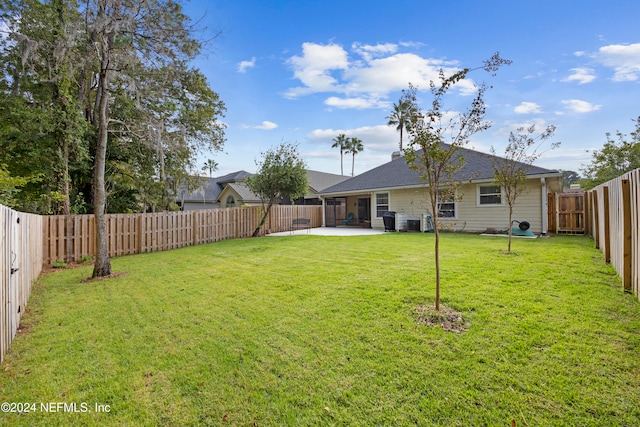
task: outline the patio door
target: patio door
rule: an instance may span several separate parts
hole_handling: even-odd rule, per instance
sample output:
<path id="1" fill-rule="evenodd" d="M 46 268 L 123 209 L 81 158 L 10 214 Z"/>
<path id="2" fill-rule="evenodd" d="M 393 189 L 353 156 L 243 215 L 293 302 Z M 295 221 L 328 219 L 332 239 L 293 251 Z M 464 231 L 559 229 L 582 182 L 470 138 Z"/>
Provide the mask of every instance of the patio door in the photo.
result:
<path id="1" fill-rule="evenodd" d="M 345 218 L 346 214 L 346 198 L 325 198 L 325 225 L 328 227 L 337 227 L 337 220 L 340 219 Z"/>
<path id="2" fill-rule="evenodd" d="M 371 197 L 365 198 L 358 198 L 357 203 L 357 209 L 358 213 L 357 217 L 360 224 L 369 224 L 370 226 L 371 220 Z"/>

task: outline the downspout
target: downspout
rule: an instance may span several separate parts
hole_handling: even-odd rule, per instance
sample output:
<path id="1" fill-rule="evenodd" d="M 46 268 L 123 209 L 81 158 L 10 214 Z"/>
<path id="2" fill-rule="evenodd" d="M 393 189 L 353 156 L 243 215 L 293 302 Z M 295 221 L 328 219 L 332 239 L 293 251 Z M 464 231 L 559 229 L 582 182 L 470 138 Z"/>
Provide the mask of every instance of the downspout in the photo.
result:
<path id="1" fill-rule="evenodd" d="M 322 203 L 322 227 L 326 227 L 325 218 L 325 211 L 326 209 L 324 196 L 320 195 L 319 197 Z"/>
<path id="2" fill-rule="evenodd" d="M 548 225 L 548 209 L 547 202 L 548 198 L 547 191 L 548 191 L 545 177 L 541 177 L 541 183 L 542 187 L 541 188 L 542 207 L 541 212 L 542 216 L 541 220 L 542 227 L 541 234 L 546 237 Z"/>

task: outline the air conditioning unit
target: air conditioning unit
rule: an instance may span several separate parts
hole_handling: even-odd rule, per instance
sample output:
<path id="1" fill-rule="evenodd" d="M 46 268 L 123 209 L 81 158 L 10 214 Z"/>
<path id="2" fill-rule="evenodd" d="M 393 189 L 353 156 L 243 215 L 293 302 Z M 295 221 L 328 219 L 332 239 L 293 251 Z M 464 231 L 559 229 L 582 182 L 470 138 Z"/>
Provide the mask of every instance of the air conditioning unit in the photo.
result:
<path id="1" fill-rule="evenodd" d="M 422 221 L 421 218 L 417 217 L 413 217 L 411 218 L 407 218 L 407 231 L 419 232 L 422 231 L 421 226 Z"/>
<path id="2" fill-rule="evenodd" d="M 396 222 L 395 226 L 397 231 L 407 231 L 407 218 L 408 218 L 406 214 L 396 214 Z"/>

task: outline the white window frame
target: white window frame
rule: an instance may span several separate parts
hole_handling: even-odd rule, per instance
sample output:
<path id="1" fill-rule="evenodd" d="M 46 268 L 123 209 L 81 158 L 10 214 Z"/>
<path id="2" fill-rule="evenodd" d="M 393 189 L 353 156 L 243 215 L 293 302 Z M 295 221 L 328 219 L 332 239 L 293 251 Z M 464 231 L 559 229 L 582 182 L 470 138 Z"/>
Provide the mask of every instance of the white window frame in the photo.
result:
<path id="1" fill-rule="evenodd" d="M 478 184 L 476 188 L 477 188 L 477 207 L 497 207 L 505 205 L 504 200 L 504 192 L 502 187 L 494 183 L 488 184 Z M 499 194 L 497 193 L 481 194 L 481 187 L 498 187 L 500 190 L 499 197 L 500 195 L 500 203 L 484 203 L 486 204 L 481 203 L 481 198 L 484 196 L 494 196 Z"/>
<path id="2" fill-rule="evenodd" d="M 457 219 L 458 215 L 457 191 L 454 191 L 454 194 L 452 194 L 452 200 L 444 202 L 441 202 L 441 193 L 451 191 L 448 189 L 442 189 L 438 191 L 438 204 L 437 208 L 438 214 L 438 218 L 444 220 L 453 220 Z M 453 216 L 445 216 L 441 215 L 442 213 L 441 204 L 453 204 Z"/>
<path id="3" fill-rule="evenodd" d="M 382 218 L 382 214 L 384 214 L 384 212 L 390 211 L 390 193 L 388 192 L 376 192 L 375 194 L 374 192 L 375 217 L 378 218 Z M 378 201 L 378 195 L 386 195 L 387 199 L 387 203 L 385 204 L 379 204 Z M 385 210 L 379 212 L 383 212 L 379 215 L 378 216 L 379 211 L 378 207 L 381 206 L 386 206 Z"/>

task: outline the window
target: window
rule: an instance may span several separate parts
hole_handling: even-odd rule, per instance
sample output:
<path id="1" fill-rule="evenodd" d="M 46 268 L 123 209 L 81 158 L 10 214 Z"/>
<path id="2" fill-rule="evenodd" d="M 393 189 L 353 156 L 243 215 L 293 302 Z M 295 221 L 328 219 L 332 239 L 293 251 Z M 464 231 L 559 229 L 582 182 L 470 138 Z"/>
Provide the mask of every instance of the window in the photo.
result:
<path id="1" fill-rule="evenodd" d="M 389 193 L 375 193 L 376 209 L 376 217 L 381 218 L 385 212 L 389 211 Z"/>
<path id="2" fill-rule="evenodd" d="M 449 189 L 443 190 L 438 190 L 438 218 L 456 218 L 456 209 L 455 196 L 455 192 Z"/>
<path id="3" fill-rule="evenodd" d="M 502 205 L 502 193 L 500 185 L 479 185 L 478 204 L 481 206 Z"/>
<path id="4" fill-rule="evenodd" d="M 235 200 L 233 196 L 231 195 L 229 195 L 226 200 L 226 207 L 228 208 L 235 207 Z"/>

